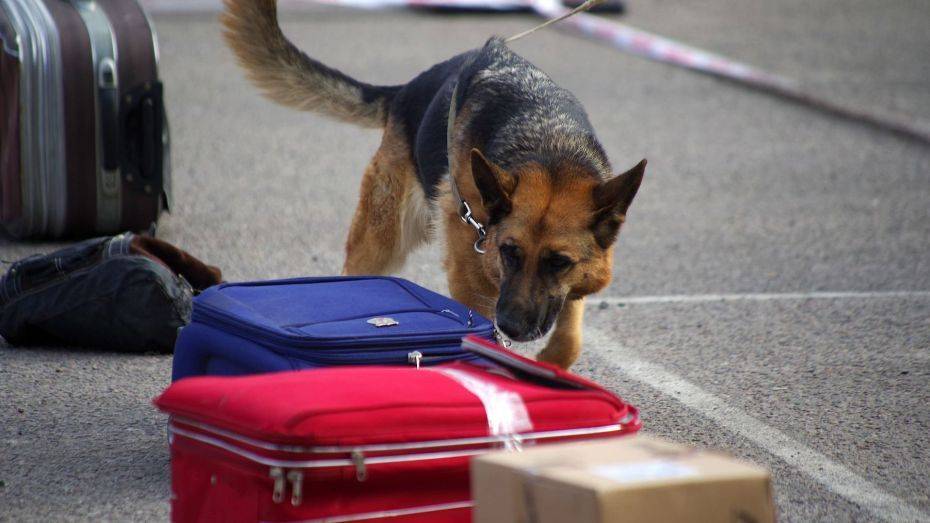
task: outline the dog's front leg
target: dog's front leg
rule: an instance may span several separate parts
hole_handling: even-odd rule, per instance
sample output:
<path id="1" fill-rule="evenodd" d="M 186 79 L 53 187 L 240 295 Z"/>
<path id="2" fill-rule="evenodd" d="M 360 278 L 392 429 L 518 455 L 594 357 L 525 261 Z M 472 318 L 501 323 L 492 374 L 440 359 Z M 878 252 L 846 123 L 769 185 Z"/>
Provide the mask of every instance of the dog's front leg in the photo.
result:
<path id="1" fill-rule="evenodd" d="M 447 261 L 446 265 L 449 290 L 453 298 L 478 313 L 488 318 L 493 318 L 495 310 L 497 291 L 494 286 L 474 270 L 473 266 L 463 266 L 464 264 L 453 261 Z"/>
<path id="2" fill-rule="evenodd" d="M 584 298 L 566 301 L 557 319 L 556 324 L 546 346 L 537 356 L 537 360 L 557 365 L 564 369 L 568 369 L 580 355 L 582 339 L 582 324 L 584 309 Z"/>
<path id="3" fill-rule="evenodd" d="M 428 225 L 428 203 L 416 180 L 415 167 L 411 162 L 410 147 L 396 124 L 390 123 L 383 136 L 381 145 L 366 170 L 362 180 L 359 199 L 346 243 L 346 256 L 343 271 L 345 275 L 373 275 L 388 274 L 400 269 L 409 252 L 426 241 Z"/>

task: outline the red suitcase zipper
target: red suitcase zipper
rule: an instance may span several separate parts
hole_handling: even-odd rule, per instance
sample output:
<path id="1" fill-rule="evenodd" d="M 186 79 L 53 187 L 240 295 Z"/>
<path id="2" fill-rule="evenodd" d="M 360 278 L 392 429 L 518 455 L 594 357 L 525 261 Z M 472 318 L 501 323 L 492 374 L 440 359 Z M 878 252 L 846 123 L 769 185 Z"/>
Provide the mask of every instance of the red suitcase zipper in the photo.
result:
<path id="1" fill-rule="evenodd" d="M 467 479 L 468 458 L 496 448 L 520 449 L 525 445 L 578 438 L 618 435 L 628 432 L 636 417 L 631 414 L 626 422 L 603 426 L 539 432 L 506 436 L 493 436 L 391 444 L 373 444 L 354 446 L 299 447 L 266 442 L 238 435 L 226 430 L 182 418 L 172 418 L 169 427 L 174 452 L 188 451 L 205 455 L 245 471 L 257 479 L 264 480 L 267 485 L 259 504 L 267 506 L 281 505 L 285 512 L 305 517 L 323 517 L 330 512 L 320 512 L 312 507 L 303 508 L 305 497 L 313 494 L 305 485 L 333 480 L 334 475 L 346 482 L 366 483 L 370 474 L 401 475 L 405 464 L 446 470 L 448 475 L 460 474 Z M 466 510 L 471 507 L 470 499 L 466 496 L 458 499 L 416 506 L 388 507 L 361 513 L 372 515 L 381 514 L 394 516 L 397 511 L 414 516 L 432 511 Z M 383 467 L 394 465 L 394 471 L 384 472 Z M 327 477 L 318 477 L 320 472 L 330 472 Z M 467 485 L 463 484 L 463 492 L 467 495 Z"/>

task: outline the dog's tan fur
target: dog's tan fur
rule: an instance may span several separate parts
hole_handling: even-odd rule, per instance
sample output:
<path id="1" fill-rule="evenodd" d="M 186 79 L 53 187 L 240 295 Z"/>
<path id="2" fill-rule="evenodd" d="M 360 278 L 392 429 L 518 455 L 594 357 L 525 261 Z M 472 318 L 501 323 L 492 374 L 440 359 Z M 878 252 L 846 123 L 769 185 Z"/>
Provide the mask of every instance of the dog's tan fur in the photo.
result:
<path id="1" fill-rule="evenodd" d="M 612 271 L 612 248 L 601 249 L 588 231 L 588 223 L 594 210 L 591 194 L 598 183 L 585 177 L 564 177 L 565 184 L 553 187 L 551 177 L 543 171 L 530 169 L 519 174 L 520 183 L 513 196 L 514 214 L 505 227 L 491 229 L 487 243 L 489 250 L 485 256 L 476 257 L 473 247 L 475 239 L 473 229 L 463 225 L 457 213 L 457 205 L 446 182 L 441 189 L 439 220 L 446 234 L 444 264 L 451 296 L 486 316 L 493 317 L 500 275 L 496 245 L 499 236 L 513 236 L 521 238 L 537 252 L 547 249 L 569 254 L 579 262 L 562 283 L 570 296 L 559 315 L 548 343 L 537 358 L 567 368 L 576 360 L 581 349 L 584 296 L 602 289 L 610 282 Z M 429 239 L 429 224 L 423 210 L 427 202 L 418 184 L 408 145 L 394 122 L 389 121 L 380 145 L 363 177 L 358 204 L 346 244 L 345 275 L 387 274 L 400 268 L 408 253 Z M 481 198 L 471 175 L 470 149 L 464 144 L 454 150 L 459 156 L 455 164 L 463 167 L 454 174 L 464 199 L 480 203 Z M 487 211 L 477 205 L 474 210 L 479 221 L 488 221 Z"/>
<path id="2" fill-rule="evenodd" d="M 401 268 L 408 253 L 428 239 L 428 216 L 424 214 L 424 208 L 428 205 L 416 179 L 415 168 L 411 161 L 409 146 L 395 123 L 389 123 L 385 130 L 380 147 L 367 167 L 361 183 L 359 199 L 346 244 L 346 257 L 343 272 L 350 275 L 369 274 L 388 274 Z"/>
<path id="3" fill-rule="evenodd" d="M 513 214 L 502 226 L 489 231 L 487 254 L 481 258 L 480 272 L 470 262 L 473 237 L 459 222 L 454 201 L 450 196 L 445 199 L 444 211 L 447 230 L 458 230 L 452 235 L 457 241 L 450 241 L 446 256 L 450 290 L 456 298 L 489 315 L 494 315 L 493 302 L 497 299 L 501 269 L 497 246 L 512 239 L 520 243 L 528 260 L 538 260 L 543 251 L 554 251 L 568 254 L 579 263 L 559 282 L 568 298 L 557 319 L 552 334 L 537 359 L 567 368 L 576 360 L 581 349 L 584 296 L 602 289 L 610 282 L 612 271 L 612 250 L 599 248 L 588 231 L 588 224 L 593 213 L 591 194 L 596 184 L 591 179 L 566 177 L 567 184 L 554 187 L 552 178 L 541 170 L 529 170 L 516 174 L 520 181 L 512 196 Z M 468 172 L 454 174 L 458 180 L 472 180 Z M 485 209 L 477 209 L 480 220 L 488 220 Z M 475 195 L 474 183 L 461 183 Z M 472 196 L 472 201 L 481 201 L 480 197 Z M 470 161 L 458 163 L 470 167 Z"/>
<path id="4" fill-rule="evenodd" d="M 474 252 L 475 230 L 461 222 L 447 178 L 438 185 L 438 196 L 430 203 L 418 178 L 412 145 L 403 131 L 403 122 L 389 111 L 387 98 L 378 88 L 359 83 L 306 57 L 284 38 L 277 25 L 274 0 L 226 0 L 227 11 L 223 16 L 227 40 L 252 80 L 273 99 L 287 106 L 319 112 L 359 125 L 385 128 L 381 143 L 364 174 L 357 207 L 348 235 L 343 273 L 351 275 L 392 273 L 402 266 L 409 252 L 430 239 L 430 228 L 442 228 L 445 238 L 444 264 L 451 296 L 487 317 L 495 317 L 506 269 L 500 250 L 504 246 L 518 246 L 522 255 L 521 277 L 508 277 L 508 299 L 517 304 L 532 304 L 554 299 L 559 307 L 552 335 L 537 358 L 567 368 L 576 360 L 581 349 L 584 297 L 605 287 L 611 280 L 613 259 L 612 244 L 641 179 L 645 161 L 625 174 L 606 180 L 590 175 L 590 164 L 580 164 L 568 158 L 555 168 L 527 161 L 509 172 L 488 161 L 466 136 L 472 108 L 466 104 L 456 118 L 449 151 L 455 171 L 450 174 L 481 223 L 489 224 L 484 256 Z M 489 190 L 498 201 L 506 200 L 508 207 L 506 218 L 492 225 Z M 548 270 L 546 262 L 556 255 L 572 260 L 570 267 L 562 271 Z M 604 163 L 598 169 L 610 169 Z"/>

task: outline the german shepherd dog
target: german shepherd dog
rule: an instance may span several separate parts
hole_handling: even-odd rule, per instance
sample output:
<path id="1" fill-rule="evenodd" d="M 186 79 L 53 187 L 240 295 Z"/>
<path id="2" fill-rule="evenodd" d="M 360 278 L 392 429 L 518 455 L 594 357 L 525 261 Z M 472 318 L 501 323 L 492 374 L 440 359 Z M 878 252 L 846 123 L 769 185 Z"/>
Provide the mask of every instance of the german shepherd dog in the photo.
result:
<path id="1" fill-rule="evenodd" d="M 385 129 L 381 144 L 363 175 L 359 199 L 346 244 L 345 274 L 386 274 L 400 268 L 409 252 L 430 239 L 432 227 L 445 229 L 445 265 L 451 296 L 495 321 L 499 331 L 515 341 L 531 341 L 555 329 L 537 359 L 568 369 L 580 352 L 584 296 L 602 290 L 611 281 L 614 243 L 644 174 L 645 160 L 623 174 L 612 176 L 610 164 L 579 101 L 540 70 L 508 48 L 502 39 L 492 38 L 484 46 L 435 65 L 404 85 L 374 86 L 356 80 L 307 56 L 286 39 L 278 25 L 275 0 L 225 0 L 226 10 L 221 17 L 227 41 L 250 78 L 271 99 L 286 106 L 317 113 L 365 127 Z M 486 231 L 482 254 L 475 249 L 476 228 L 463 224 L 460 213 L 463 207 L 450 186 L 453 181 Z M 453 122 L 449 122 L 452 93 L 456 93 Z"/>

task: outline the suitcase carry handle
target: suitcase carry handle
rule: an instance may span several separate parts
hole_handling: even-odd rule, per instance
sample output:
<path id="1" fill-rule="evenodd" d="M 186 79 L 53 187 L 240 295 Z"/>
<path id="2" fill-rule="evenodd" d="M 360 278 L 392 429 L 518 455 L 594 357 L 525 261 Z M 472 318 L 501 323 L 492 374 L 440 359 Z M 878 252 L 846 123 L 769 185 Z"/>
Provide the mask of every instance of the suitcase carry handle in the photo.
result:
<path id="1" fill-rule="evenodd" d="M 120 113 L 121 154 L 120 161 L 125 181 L 132 187 L 147 194 L 156 194 L 164 191 L 164 179 L 163 175 L 165 144 L 164 138 L 166 122 L 163 95 L 163 86 L 160 81 L 146 83 L 128 92 L 122 99 Z"/>
<path id="2" fill-rule="evenodd" d="M 115 62 L 110 58 L 105 58 L 98 66 L 97 76 L 100 110 L 102 146 L 102 164 L 104 169 L 108 171 L 115 171 L 119 166 L 119 98 Z"/>
<path id="3" fill-rule="evenodd" d="M 163 99 L 163 87 L 160 81 L 149 81 L 125 92 L 120 100 L 114 49 L 111 56 L 107 56 L 100 61 L 95 72 L 100 106 L 102 163 L 104 171 L 113 172 L 120 168 L 123 179 L 134 189 L 149 194 L 158 194 L 164 191 L 164 153 L 167 146 L 166 120 Z M 84 14 L 99 12 L 97 2 L 93 0 L 69 0 L 82 14 L 89 31 L 94 23 L 100 23 L 100 19 Z M 103 188 L 109 193 L 116 193 L 119 188 L 117 182 Z M 113 30 L 107 25 L 107 34 Z M 101 18 L 106 21 L 105 15 Z"/>

